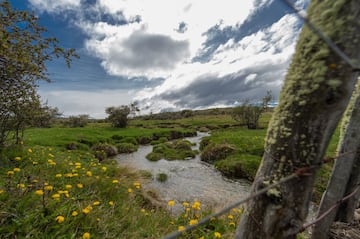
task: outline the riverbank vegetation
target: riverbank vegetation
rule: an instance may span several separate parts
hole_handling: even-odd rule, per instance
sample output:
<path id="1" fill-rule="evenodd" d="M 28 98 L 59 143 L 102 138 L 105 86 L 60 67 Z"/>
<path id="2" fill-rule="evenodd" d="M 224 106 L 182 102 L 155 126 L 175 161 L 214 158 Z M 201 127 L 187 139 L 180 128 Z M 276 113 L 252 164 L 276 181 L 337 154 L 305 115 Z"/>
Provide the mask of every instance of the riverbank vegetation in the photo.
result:
<path id="1" fill-rule="evenodd" d="M 250 130 L 234 121 L 229 114 L 200 114 L 185 118 L 173 120 L 158 120 L 134 119 L 129 121 L 128 128 L 112 128 L 108 123 L 89 123 L 86 127 L 70 128 L 56 125 L 51 128 L 34 128 L 26 130 L 24 140 L 17 146 L 3 149 L 1 154 L 0 183 L 0 199 L 2 210 L 0 235 L 15 235 L 19 237 L 47 235 L 62 238 L 85 238 L 88 234 L 95 238 L 159 238 L 174 230 L 182 230 L 184 226 L 195 223 L 210 212 L 211 208 L 198 210 L 193 205 L 202 202 L 165 202 L 156 196 L 156 192 L 146 192 L 141 185 L 152 178 L 159 179 L 154 175 L 142 172 L 136 172 L 117 166 L 115 161 L 110 158 L 112 154 L 132 152 L 142 144 L 154 144 L 154 151 L 162 153 L 159 158 L 175 159 L 179 152 L 171 151 L 177 149 L 193 152 L 183 157 L 193 157 L 194 153 L 189 142 L 177 139 L 195 135 L 197 129 L 211 130 L 210 136 L 204 137 L 200 145 L 202 160 L 212 164 L 226 176 L 252 180 L 262 157 L 266 126 L 272 112 L 268 112 L 260 118 L 262 129 Z M 242 210 L 238 208 L 231 211 L 226 215 L 184 236 L 184 238 L 217 238 L 220 234 L 224 238 L 232 238 Z M 171 215 L 173 204 L 179 204 L 184 210 L 181 215 Z M 335 138 L 329 150 L 329 156 L 334 155 L 336 140 Z M 325 186 L 326 178 L 319 181 L 319 193 Z M 113 153 L 106 149 L 106 145 L 112 148 Z M 98 157 L 101 152 L 106 155 Z M 324 175 L 327 176 L 328 172 L 324 170 Z"/>

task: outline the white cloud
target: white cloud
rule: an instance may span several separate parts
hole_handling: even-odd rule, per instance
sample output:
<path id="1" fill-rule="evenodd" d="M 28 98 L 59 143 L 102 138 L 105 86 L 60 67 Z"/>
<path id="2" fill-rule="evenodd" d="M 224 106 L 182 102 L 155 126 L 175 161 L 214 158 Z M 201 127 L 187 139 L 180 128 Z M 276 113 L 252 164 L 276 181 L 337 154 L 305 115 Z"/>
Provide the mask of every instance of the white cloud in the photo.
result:
<path id="1" fill-rule="evenodd" d="M 77 8 L 81 6 L 81 0 L 29 0 L 30 3 L 35 7 L 41 11 L 53 12 L 67 10 L 73 9 Z"/>
<path id="2" fill-rule="evenodd" d="M 62 90 L 52 90 L 48 88 L 46 90 L 41 88 L 39 92 L 43 99 L 47 99 L 48 103 L 54 107 L 58 107 L 60 111 L 65 110 L 64 114 L 66 116 L 84 114 L 88 114 L 95 118 L 106 118 L 105 108 L 111 106 L 127 105 L 131 103 L 131 94 L 129 91 L 121 90 L 104 90 L 89 92 L 82 91 Z"/>

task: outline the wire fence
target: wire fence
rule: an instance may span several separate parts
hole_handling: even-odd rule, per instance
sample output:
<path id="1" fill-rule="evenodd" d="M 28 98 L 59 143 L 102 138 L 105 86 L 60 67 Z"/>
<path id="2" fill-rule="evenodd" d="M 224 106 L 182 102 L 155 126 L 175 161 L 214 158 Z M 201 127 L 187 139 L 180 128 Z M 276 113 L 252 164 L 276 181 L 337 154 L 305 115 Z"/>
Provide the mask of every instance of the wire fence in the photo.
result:
<path id="1" fill-rule="evenodd" d="M 228 206 L 217 212 L 207 216 L 202 219 L 196 224 L 187 226 L 180 231 L 175 231 L 162 238 L 165 239 L 173 239 L 177 238 L 181 236 L 185 233 L 193 230 L 200 226 L 205 224 L 209 222 L 214 218 L 220 217 L 231 210 L 260 196 L 266 193 L 271 189 L 299 177 L 309 176 L 313 170 L 321 167 L 324 163 L 328 163 L 334 160 L 336 158 L 328 158 L 319 164 L 306 167 L 300 168 L 291 174 L 268 186 L 261 189 L 245 198 L 234 203 Z M 301 9 L 296 8 L 289 0 L 278 0 L 281 1 L 291 9 L 292 9 L 297 16 L 308 26 L 310 30 L 326 43 L 331 50 L 336 54 L 347 64 L 351 67 L 353 72 L 360 72 L 360 66 L 356 65 L 332 40 L 315 25 L 310 21 L 305 12 Z M 318 215 L 316 219 L 303 225 L 298 231 L 294 232 L 294 235 L 304 231 L 308 228 L 315 224 L 323 219 L 339 206 L 339 205 L 357 194 L 360 190 L 360 184 L 357 184 L 354 190 L 350 193 L 339 200 L 335 203 L 326 211 L 320 215 Z M 339 157 L 351 152 L 348 152 L 337 156 Z"/>

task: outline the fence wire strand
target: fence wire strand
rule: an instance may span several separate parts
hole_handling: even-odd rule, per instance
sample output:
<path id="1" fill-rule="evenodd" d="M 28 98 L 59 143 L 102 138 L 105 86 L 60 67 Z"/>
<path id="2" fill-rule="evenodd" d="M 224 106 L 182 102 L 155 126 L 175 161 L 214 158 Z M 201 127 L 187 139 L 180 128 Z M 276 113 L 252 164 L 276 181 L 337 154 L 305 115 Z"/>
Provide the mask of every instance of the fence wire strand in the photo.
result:
<path id="1" fill-rule="evenodd" d="M 268 190 L 278 186 L 291 180 L 297 178 L 301 176 L 308 176 L 312 170 L 316 169 L 321 167 L 323 163 L 328 163 L 334 160 L 334 158 L 329 158 L 318 164 L 298 169 L 293 173 L 283 178 L 277 182 L 261 189 L 250 195 L 249 196 L 230 205 L 217 212 L 207 216 L 202 219 L 195 225 L 190 225 L 186 226 L 183 230 L 179 231 L 175 231 L 162 238 L 165 239 L 173 239 L 177 238 L 181 236 L 185 233 L 190 231 L 204 224 L 208 223 L 211 219 L 216 218 L 226 213 L 232 209 L 237 207 L 259 196 L 268 192 Z M 356 65 L 332 40 L 315 25 L 311 22 L 304 11 L 295 7 L 293 3 L 290 2 L 290 0 L 279 0 L 281 1 L 296 13 L 297 16 L 321 39 L 326 43 L 331 50 L 335 53 L 346 63 L 351 67 L 354 72 L 360 72 L 360 66 Z M 313 221 L 303 225 L 296 233 L 296 234 L 301 232 L 320 221 L 324 218 L 332 211 L 336 209 L 340 204 L 354 196 L 360 189 L 360 185 L 357 185 L 353 192 L 345 196 L 334 204 L 326 211 L 320 215 Z M 339 154 L 336 158 L 339 157 Z M 344 154 L 348 154 L 348 152 Z"/>

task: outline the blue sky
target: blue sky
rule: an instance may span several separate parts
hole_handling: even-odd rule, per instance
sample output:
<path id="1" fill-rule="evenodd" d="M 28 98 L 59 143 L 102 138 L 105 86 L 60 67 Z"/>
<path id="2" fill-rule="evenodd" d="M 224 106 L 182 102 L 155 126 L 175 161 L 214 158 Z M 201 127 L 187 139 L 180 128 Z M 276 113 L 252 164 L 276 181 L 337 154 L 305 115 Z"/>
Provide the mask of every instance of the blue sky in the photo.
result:
<path id="1" fill-rule="evenodd" d="M 88 114 L 95 118 L 105 118 L 105 107 L 127 104 L 137 101 L 143 114 L 152 112 L 234 106 L 247 99 L 258 100 L 269 90 L 277 97 L 296 45 L 297 38 L 302 24 L 295 14 L 283 4 L 282 0 L 227 0 L 217 1 L 200 0 L 194 1 L 186 0 L 27 0 L 9 0 L 16 8 L 34 11 L 40 19 L 40 24 L 46 27 L 51 35 L 59 39 L 62 47 L 76 49 L 81 58 L 73 62 L 69 70 L 63 61 L 57 60 L 47 64 L 52 83 L 40 83 L 39 92 L 43 100 L 52 106 L 57 107 L 66 115 Z M 292 0 L 300 8 L 305 9 L 309 0 Z"/>

